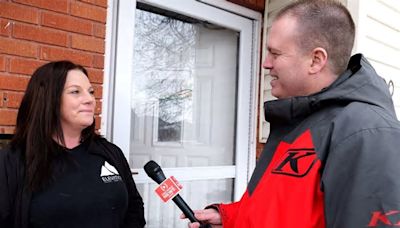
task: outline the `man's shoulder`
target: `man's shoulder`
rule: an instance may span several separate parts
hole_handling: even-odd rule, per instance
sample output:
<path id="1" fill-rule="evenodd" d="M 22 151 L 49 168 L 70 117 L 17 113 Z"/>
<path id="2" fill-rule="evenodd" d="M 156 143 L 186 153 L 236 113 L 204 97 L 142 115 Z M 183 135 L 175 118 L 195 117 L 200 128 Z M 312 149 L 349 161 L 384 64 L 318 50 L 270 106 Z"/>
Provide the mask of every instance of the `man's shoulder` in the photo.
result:
<path id="1" fill-rule="evenodd" d="M 386 134 L 393 134 L 400 135 L 400 123 L 394 114 L 386 110 L 381 107 L 360 102 L 354 102 L 340 109 L 331 121 L 330 124 L 332 130 L 331 134 L 333 144 L 339 143 L 347 139 L 353 138 L 353 136 L 369 134 L 372 135 L 385 133 Z"/>
<path id="2" fill-rule="evenodd" d="M 366 103 L 358 102 L 353 102 L 343 108 L 338 114 L 335 119 L 335 122 L 338 124 L 342 123 L 350 127 L 356 127 L 358 126 L 364 128 L 378 128 L 385 127 L 400 128 L 400 123 L 394 113 L 381 107 L 374 105 Z"/>

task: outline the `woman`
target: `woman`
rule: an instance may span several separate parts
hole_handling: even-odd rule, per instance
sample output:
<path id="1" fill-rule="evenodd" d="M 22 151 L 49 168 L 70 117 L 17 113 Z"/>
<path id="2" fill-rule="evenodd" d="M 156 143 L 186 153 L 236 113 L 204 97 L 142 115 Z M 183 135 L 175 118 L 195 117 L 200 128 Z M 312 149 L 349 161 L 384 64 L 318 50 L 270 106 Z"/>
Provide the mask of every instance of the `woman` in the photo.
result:
<path id="1" fill-rule="evenodd" d="M 60 61 L 46 64 L 37 69 L 32 76 L 21 103 L 18 114 L 15 134 L 10 144 L 10 148 L 0 151 L 0 227 L 14 228 L 71 227 L 94 227 L 98 228 L 141 227 L 145 226 L 143 203 L 131 175 L 128 163 L 120 149 L 95 133 L 94 113 L 95 107 L 94 90 L 89 81 L 87 72 L 83 67 L 68 61 Z"/>

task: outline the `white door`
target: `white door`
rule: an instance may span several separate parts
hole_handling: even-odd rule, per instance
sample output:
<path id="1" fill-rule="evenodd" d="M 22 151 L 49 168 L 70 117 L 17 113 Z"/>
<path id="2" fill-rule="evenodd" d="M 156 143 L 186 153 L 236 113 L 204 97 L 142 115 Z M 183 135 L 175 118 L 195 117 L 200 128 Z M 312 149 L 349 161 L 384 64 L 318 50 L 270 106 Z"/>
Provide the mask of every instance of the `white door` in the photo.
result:
<path id="1" fill-rule="evenodd" d="M 197 209 L 216 202 L 230 202 L 239 198 L 245 190 L 249 165 L 249 155 L 253 138 L 254 119 L 252 109 L 255 87 L 255 80 L 252 72 L 253 44 L 253 22 L 247 18 L 241 17 L 196 1 L 156 1 L 134 4 L 122 0 L 118 7 L 118 27 L 112 140 L 123 149 L 133 170 L 139 173 L 134 178 L 145 203 L 147 227 L 187 227 L 187 222 L 179 219 L 180 211 L 172 202 L 164 203 L 154 194 L 156 184 L 146 176 L 142 168 L 150 159 L 160 164 L 167 176 L 175 176 L 183 186 L 181 195 L 191 208 Z"/>

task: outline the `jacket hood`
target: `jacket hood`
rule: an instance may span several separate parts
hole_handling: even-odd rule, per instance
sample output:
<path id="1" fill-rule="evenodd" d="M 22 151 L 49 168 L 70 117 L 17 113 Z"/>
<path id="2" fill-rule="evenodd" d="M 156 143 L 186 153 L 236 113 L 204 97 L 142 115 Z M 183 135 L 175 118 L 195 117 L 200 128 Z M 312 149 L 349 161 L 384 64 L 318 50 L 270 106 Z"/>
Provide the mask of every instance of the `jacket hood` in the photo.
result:
<path id="1" fill-rule="evenodd" d="M 293 123 L 303 119 L 312 113 L 322 108 L 333 105 L 346 104 L 353 102 L 360 102 L 378 106 L 386 110 L 391 115 L 396 116 L 392 99 L 388 87 L 383 78 L 379 76 L 364 56 L 360 54 L 356 54 L 350 58 L 347 70 L 335 81 L 328 87 L 317 93 L 307 96 L 302 96 L 264 102 L 265 119 L 269 122 L 280 123 Z"/>

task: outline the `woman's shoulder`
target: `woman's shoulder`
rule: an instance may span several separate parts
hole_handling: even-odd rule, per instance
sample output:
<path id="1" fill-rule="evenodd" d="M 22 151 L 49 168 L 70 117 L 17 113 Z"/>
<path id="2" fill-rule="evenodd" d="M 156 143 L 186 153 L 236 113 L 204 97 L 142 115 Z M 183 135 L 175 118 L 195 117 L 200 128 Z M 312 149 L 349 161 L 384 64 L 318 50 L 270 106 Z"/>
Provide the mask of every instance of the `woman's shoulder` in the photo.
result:
<path id="1" fill-rule="evenodd" d="M 109 141 L 105 138 L 101 136 L 98 136 L 94 138 L 94 141 L 96 144 L 100 144 L 109 148 L 111 148 L 115 150 L 120 150 L 120 148 L 116 145 L 113 143 Z"/>
<path id="2" fill-rule="evenodd" d="M 21 150 L 11 148 L 10 146 L 6 146 L 5 148 L 0 149 L 0 163 L 4 163 L 4 165 L 9 165 L 7 166 L 22 164 L 22 157 L 20 151 Z"/>
<path id="3" fill-rule="evenodd" d="M 16 156 L 17 154 L 16 150 L 11 148 L 11 146 L 10 145 L 6 145 L 6 146 L 0 149 L 0 155 L 1 157 L 12 156 Z"/>
<path id="4" fill-rule="evenodd" d="M 93 138 L 93 141 L 96 149 L 93 150 L 100 150 L 104 153 L 109 156 L 118 156 L 124 153 L 122 151 L 116 144 L 112 143 L 105 138 L 100 136 Z"/>

